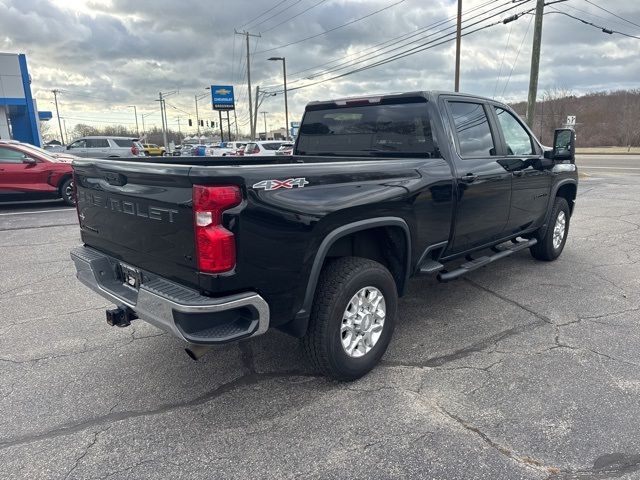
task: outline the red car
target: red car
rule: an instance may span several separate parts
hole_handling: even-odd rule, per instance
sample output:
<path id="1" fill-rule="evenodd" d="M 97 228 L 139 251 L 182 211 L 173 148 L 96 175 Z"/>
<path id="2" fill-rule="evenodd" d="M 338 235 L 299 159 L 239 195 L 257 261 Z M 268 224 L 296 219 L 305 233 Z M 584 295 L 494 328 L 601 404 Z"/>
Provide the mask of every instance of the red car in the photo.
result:
<path id="1" fill-rule="evenodd" d="M 44 150 L 31 145 L 14 141 L 6 141 L 0 140 L 0 201 L 11 201 L 61 198 L 69 205 L 75 205 L 71 163 L 74 157 L 70 155 L 60 154 L 52 154 Z"/>

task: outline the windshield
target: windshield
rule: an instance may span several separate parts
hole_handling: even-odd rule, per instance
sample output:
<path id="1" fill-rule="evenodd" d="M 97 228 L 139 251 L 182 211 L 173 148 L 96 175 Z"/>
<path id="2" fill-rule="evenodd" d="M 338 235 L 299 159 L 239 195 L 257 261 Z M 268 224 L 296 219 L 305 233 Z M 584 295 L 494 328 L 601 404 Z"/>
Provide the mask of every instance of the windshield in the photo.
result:
<path id="1" fill-rule="evenodd" d="M 296 154 L 305 155 L 372 156 L 403 157 L 433 157 L 437 155 L 431 128 L 431 124 L 426 104 L 421 103 L 381 104 L 311 110 L 306 112 L 300 130 L 297 150 Z"/>

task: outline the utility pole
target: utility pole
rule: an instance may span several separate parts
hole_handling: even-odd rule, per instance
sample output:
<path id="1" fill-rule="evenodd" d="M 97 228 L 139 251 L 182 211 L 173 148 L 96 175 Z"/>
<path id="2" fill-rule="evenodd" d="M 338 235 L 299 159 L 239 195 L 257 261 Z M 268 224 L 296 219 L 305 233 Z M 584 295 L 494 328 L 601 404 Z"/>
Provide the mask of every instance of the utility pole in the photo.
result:
<path id="1" fill-rule="evenodd" d="M 234 29 L 234 33 L 237 35 L 244 35 L 246 39 L 246 57 L 247 77 L 249 109 L 251 129 L 251 140 L 253 140 L 255 136 L 255 132 L 256 124 L 255 119 L 253 116 L 251 90 L 250 60 L 250 42 L 249 37 L 261 37 L 261 34 L 251 34 L 247 31 L 239 32 Z"/>
<path id="2" fill-rule="evenodd" d="M 161 114 L 162 127 L 163 139 L 165 150 L 167 149 L 167 137 L 165 121 L 164 112 L 164 101 L 162 92 L 159 92 L 159 98 Z"/>
<path id="3" fill-rule="evenodd" d="M 237 116 L 235 108 L 234 109 L 234 119 L 236 135 L 236 140 L 240 139 L 239 138 L 238 129 Z"/>
<path id="4" fill-rule="evenodd" d="M 528 97 L 526 121 L 528 126 L 533 129 L 536 105 L 540 56 L 542 33 L 542 27 L 544 8 L 544 0 L 537 0 L 535 15 L 534 33 L 533 42 L 531 62 L 530 79 Z"/>
<path id="5" fill-rule="evenodd" d="M 200 136 L 200 125 L 198 107 L 198 96 L 197 92 L 194 96 L 195 97 L 196 117 L 197 131 L 198 139 Z"/>
<path id="6" fill-rule="evenodd" d="M 62 126 L 60 117 L 59 112 L 57 97 L 59 90 L 55 89 L 51 91 L 54 95 L 54 99 L 56 110 L 57 118 L 59 126 L 61 142 L 61 144 L 65 145 L 66 143 L 63 134 Z"/>
<path id="7" fill-rule="evenodd" d="M 461 39 L 461 33 L 462 11 L 462 0 L 458 0 L 457 22 L 456 43 L 456 49 L 455 72 L 455 92 L 459 92 L 460 76 L 460 61 Z"/>
<path id="8" fill-rule="evenodd" d="M 263 115 L 264 120 L 265 136 L 265 140 L 269 139 L 268 138 L 267 123 L 266 118 L 266 114 L 270 112 L 267 112 L 264 111 L 260 113 L 264 114 Z"/>
<path id="9" fill-rule="evenodd" d="M 138 138 L 140 137 L 138 123 L 137 110 L 135 105 L 129 105 L 129 107 L 134 109 L 134 113 L 136 124 L 136 134 L 138 137 Z"/>
<path id="10" fill-rule="evenodd" d="M 285 139 L 288 140 L 289 138 L 289 132 L 288 109 L 287 89 L 286 66 L 286 61 L 285 57 L 272 57 L 267 60 L 276 61 L 281 60 L 283 65 L 284 90 L 285 112 Z"/>
<path id="11" fill-rule="evenodd" d="M 253 123 L 251 123 L 251 140 L 255 140 L 256 136 L 257 125 L 258 107 L 258 102 L 260 91 L 260 90 L 259 86 L 256 86 L 255 101 L 255 110 L 253 114 Z"/>

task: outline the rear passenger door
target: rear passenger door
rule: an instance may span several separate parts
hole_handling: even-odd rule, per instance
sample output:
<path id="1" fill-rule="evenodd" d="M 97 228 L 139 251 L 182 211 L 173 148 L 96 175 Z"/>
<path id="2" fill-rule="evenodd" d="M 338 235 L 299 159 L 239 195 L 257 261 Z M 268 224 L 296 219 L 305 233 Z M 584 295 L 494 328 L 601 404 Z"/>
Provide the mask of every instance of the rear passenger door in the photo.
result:
<path id="1" fill-rule="evenodd" d="M 510 111 L 499 106 L 492 106 L 503 145 L 502 151 L 504 155 L 499 161 L 512 174 L 512 195 L 509 219 L 506 229 L 508 234 L 515 234 L 542 222 L 547 210 L 552 182 L 552 173 L 550 169 L 542 168 L 539 160 L 543 157 L 542 150 L 519 118 Z"/>
<path id="2" fill-rule="evenodd" d="M 86 139 L 86 146 L 87 152 L 86 156 L 92 158 L 104 158 L 108 156 L 109 150 L 109 141 L 105 138 L 103 139 Z"/>
<path id="3" fill-rule="evenodd" d="M 457 206 L 454 225 L 453 241 L 447 253 L 456 254 L 496 240 L 503 236 L 508 219 L 511 199 L 511 174 L 499 162 L 499 139 L 489 105 L 479 100 L 456 97 L 449 97 L 445 102 L 454 139 L 455 149 L 453 161 L 456 173 L 457 189 Z"/>

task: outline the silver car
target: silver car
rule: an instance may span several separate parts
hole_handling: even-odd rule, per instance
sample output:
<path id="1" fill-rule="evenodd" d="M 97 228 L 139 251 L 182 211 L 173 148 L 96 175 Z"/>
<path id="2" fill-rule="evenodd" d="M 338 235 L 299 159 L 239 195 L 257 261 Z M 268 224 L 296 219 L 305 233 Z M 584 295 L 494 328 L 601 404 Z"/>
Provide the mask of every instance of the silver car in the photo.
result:
<path id="1" fill-rule="evenodd" d="M 144 148 L 137 138 L 127 137 L 103 136 L 85 136 L 73 142 L 66 147 L 67 152 L 80 157 L 99 158 L 120 158 L 145 157 Z"/>

